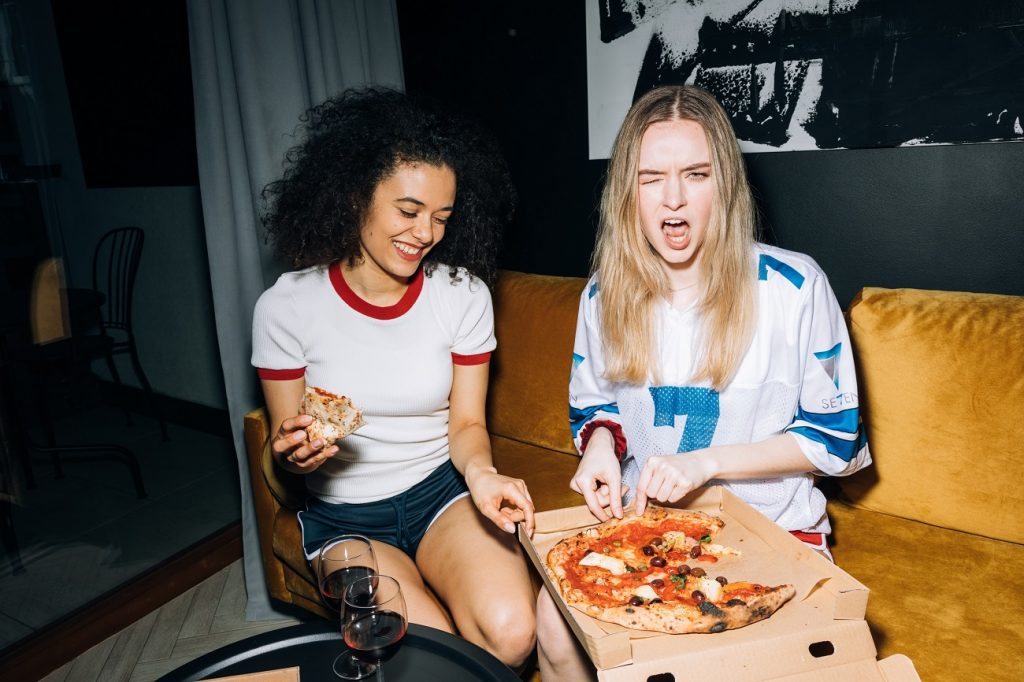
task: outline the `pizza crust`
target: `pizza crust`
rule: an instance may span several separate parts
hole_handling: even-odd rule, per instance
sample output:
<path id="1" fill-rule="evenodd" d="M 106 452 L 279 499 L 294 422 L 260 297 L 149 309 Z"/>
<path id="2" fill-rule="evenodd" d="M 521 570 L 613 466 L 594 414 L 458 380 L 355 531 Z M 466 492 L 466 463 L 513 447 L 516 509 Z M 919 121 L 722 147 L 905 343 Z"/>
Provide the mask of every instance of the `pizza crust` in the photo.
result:
<path id="1" fill-rule="evenodd" d="M 365 424 L 362 413 L 346 396 L 339 396 L 318 387 L 306 386 L 300 408 L 300 414 L 307 414 L 314 418 L 313 423 L 305 429 L 309 443 L 321 438 L 327 447 L 350 434 Z"/>
<path id="2" fill-rule="evenodd" d="M 788 584 L 765 589 L 763 593 L 746 599 L 743 604 L 716 604 L 704 601 L 705 606 L 697 608 L 666 603 L 651 604 L 640 607 L 622 606 L 602 608 L 586 603 L 576 603 L 566 600 L 571 605 L 599 620 L 618 624 L 628 628 L 669 633 L 715 633 L 730 629 L 740 628 L 769 617 L 795 594 L 795 588 Z"/>

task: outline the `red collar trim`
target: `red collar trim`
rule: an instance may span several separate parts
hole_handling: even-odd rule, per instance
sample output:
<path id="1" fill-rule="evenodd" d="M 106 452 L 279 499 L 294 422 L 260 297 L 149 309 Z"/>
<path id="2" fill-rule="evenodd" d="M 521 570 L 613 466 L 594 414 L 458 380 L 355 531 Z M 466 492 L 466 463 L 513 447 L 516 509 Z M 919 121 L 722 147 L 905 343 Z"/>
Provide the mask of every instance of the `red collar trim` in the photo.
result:
<path id="1" fill-rule="evenodd" d="M 336 292 L 344 302 L 357 312 L 372 318 L 382 320 L 390 320 L 400 317 L 410 310 L 418 298 L 423 287 L 424 277 L 422 268 L 417 269 L 406 291 L 398 302 L 390 306 L 377 306 L 366 301 L 353 291 L 343 277 L 340 261 L 329 266 L 329 278 Z"/>

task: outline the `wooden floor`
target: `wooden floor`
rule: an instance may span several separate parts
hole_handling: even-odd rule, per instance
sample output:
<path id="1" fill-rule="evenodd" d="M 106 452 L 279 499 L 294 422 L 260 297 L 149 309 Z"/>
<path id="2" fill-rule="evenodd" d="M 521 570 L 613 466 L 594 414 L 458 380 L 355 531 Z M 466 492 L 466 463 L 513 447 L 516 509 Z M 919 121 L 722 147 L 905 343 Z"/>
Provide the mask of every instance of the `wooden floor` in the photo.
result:
<path id="1" fill-rule="evenodd" d="M 241 558 L 219 572 L 134 623 L 43 678 L 43 682 L 148 682 L 205 653 L 247 637 L 298 623 L 291 619 L 254 623 L 245 622 L 245 594 Z"/>

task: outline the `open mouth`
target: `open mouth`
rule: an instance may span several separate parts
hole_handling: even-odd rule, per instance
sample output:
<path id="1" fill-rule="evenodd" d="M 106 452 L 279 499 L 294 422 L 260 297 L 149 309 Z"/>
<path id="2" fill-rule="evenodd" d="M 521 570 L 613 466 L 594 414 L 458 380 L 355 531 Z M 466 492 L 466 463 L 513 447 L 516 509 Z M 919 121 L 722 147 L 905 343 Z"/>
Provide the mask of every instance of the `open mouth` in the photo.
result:
<path id="1" fill-rule="evenodd" d="M 688 222 L 681 219 L 668 219 L 663 221 L 662 226 L 662 231 L 670 245 L 683 248 L 689 243 L 690 230 Z"/>

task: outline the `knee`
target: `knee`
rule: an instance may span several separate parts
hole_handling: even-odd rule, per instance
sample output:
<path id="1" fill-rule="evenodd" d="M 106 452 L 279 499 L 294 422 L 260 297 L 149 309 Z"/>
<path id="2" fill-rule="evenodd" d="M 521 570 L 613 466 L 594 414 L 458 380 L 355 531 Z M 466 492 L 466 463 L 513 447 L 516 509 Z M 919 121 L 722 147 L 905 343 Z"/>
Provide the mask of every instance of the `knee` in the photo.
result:
<path id="1" fill-rule="evenodd" d="M 535 644 L 536 622 L 532 604 L 503 604 L 492 608 L 477 622 L 487 649 L 504 663 L 515 670 L 530 656 Z"/>

